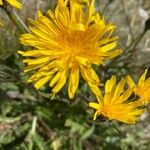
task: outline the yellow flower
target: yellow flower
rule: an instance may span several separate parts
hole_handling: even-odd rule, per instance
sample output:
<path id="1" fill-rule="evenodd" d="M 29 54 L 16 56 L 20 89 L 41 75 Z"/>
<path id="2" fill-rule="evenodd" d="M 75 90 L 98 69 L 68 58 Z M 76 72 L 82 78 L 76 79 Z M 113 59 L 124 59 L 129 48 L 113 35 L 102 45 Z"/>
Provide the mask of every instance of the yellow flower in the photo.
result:
<path id="1" fill-rule="evenodd" d="M 17 53 L 29 58 L 24 60 L 24 62 L 26 65 L 25 72 L 36 70 L 36 72 L 29 80 L 29 82 L 35 82 L 35 88 L 40 88 L 48 82 L 51 88 L 53 87 L 52 91 L 55 95 L 65 84 L 68 79 L 68 93 L 70 98 L 73 98 L 78 87 L 80 73 L 85 81 L 86 81 L 92 90 L 96 95 L 100 95 L 100 91 L 98 87 L 100 83 L 99 77 L 98 76 L 92 67 L 92 65 L 98 65 L 103 64 L 105 59 L 110 59 L 115 57 L 119 55 L 122 51 L 118 49 L 114 50 L 116 47 L 116 41 L 117 37 L 112 37 L 115 26 L 111 24 L 106 24 L 103 17 L 94 11 L 94 0 L 88 1 L 90 0 L 58 0 L 56 8 L 53 13 L 50 9 L 48 12 L 48 16 L 45 16 L 38 12 L 38 17 L 37 21 L 31 20 L 32 26 L 30 27 L 31 33 L 23 34 L 20 39 L 21 43 L 28 46 L 34 47 L 34 49 L 23 52 L 22 50 Z"/>
<path id="2" fill-rule="evenodd" d="M 0 0 L 0 5 L 3 5 L 3 1 L 7 2 L 9 4 L 14 7 L 18 9 L 21 9 L 22 7 L 21 3 L 16 0 Z"/>
<path id="3" fill-rule="evenodd" d="M 90 101 L 89 106 L 97 110 L 94 116 L 94 121 L 97 117 L 98 116 L 103 115 L 103 116 L 108 118 L 110 120 L 114 119 L 125 123 L 132 124 L 136 123 L 139 119 L 140 113 L 141 115 L 144 111 L 144 109 L 142 108 L 137 108 L 142 105 L 141 101 L 139 100 L 130 102 L 132 101 L 130 100 L 129 102 L 129 99 L 131 95 L 133 92 L 131 88 L 129 88 L 126 90 L 124 90 L 124 88 L 126 81 L 127 80 L 123 79 L 116 85 L 116 77 L 114 76 L 112 76 L 112 78 L 106 82 L 105 87 L 105 91 L 104 98 L 102 95 L 102 97 L 98 99 L 98 103 L 91 102 Z"/>
<path id="4" fill-rule="evenodd" d="M 3 5 L 3 1 L 7 2 L 8 3 L 12 6 L 18 9 L 21 9 L 22 7 L 22 5 L 16 0 L 0 0 L 0 5 Z"/>
<path id="5" fill-rule="evenodd" d="M 135 94 L 139 96 L 143 101 L 146 105 L 147 104 L 150 103 L 150 78 L 146 79 L 147 69 L 146 69 L 142 76 L 140 78 L 138 82 L 138 84 L 135 84 L 131 77 L 128 75 L 127 77 L 127 81 L 129 86 L 134 89 Z"/>

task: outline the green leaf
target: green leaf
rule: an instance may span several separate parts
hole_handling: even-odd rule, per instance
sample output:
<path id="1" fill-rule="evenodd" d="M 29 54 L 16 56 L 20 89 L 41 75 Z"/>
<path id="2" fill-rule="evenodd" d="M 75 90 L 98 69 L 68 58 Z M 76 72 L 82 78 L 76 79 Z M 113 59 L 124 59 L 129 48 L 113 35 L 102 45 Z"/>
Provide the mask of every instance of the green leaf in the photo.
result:
<path id="1" fill-rule="evenodd" d="M 9 132 L 0 132 L 0 144 L 8 144 L 12 142 L 13 140 L 14 142 L 15 137 L 13 135 L 11 131 L 7 131 Z"/>
<path id="2" fill-rule="evenodd" d="M 85 130 L 84 126 L 80 124 L 69 119 L 67 119 L 65 123 L 65 127 L 66 126 L 71 128 L 70 132 L 73 134 L 76 132 L 77 133 L 80 135 L 82 135 L 83 134 Z"/>
<path id="3" fill-rule="evenodd" d="M 49 108 L 42 106 L 37 106 L 35 111 L 38 117 L 40 117 L 48 121 L 51 121 L 52 112 L 51 112 L 50 108 Z"/>
<path id="4" fill-rule="evenodd" d="M 48 150 L 46 145 L 45 144 L 43 139 L 40 135 L 35 132 L 36 133 L 32 134 L 32 138 L 33 142 L 39 150 Z"/>
<path id="5" fill-rule="evenodd" d="M 86 131 L 81 137 L 80 140 L 83 140 L 81 141 L 85 140 L 90 137 L 93 133 L 95 129 L 95 128 L 94 124 L 92 127 L 87 130 Z"/>

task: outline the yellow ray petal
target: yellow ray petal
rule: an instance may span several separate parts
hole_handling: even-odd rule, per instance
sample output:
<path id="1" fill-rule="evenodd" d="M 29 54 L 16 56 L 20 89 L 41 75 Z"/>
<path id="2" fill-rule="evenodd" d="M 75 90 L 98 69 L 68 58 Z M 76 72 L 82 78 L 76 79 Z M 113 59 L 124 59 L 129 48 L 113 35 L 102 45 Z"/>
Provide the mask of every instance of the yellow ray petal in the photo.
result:
<path id="1" fill-rule="evenodd" d="M 116 47 L 117 43 L 116 45 L 116 42 L 113 43 L 105 45 L 107 46 L 100 47 L 100 51 L 102 52 L 106 52 L 111 50 Z"/>
<path id="2" fill-rule="evenodd" d="M 133 90 L 129 88 L 129 89 L 126 90 L 121 96 L 118 102 L 123 102 L 127 100 L 131 95 L 133 92 Z"/>
<path id="3" fill-rule="evenodd" d="M 68 91 L 69 96 L 71 99 L 74 98 L 74 95 L 77 89 L 79 81 L 79 68 L 74 68 L 72 69 L 71 69 L 69 78 Z"/>
<path id="4" fill-rule="evenodd" d="M 116 76 L 112 76 L 110 80 L 107 80 L 105 87 L 105 92 L 107 93 L 111 91 L 113 90 L 111 89 L 115 86 L 116 82 Z"/>
<path id="5" fill-rule="evenodd" d="M 139 81 L 138 85 L 141 86 L 144 84 L 146 76 L 148 70 L 146 69 L 144 73 L 141 77 Z"/>
<path id="6" fill-rule="evenodd" d="M 59 80 L 53 88 L 52 91 L 54 94 L 58 93 L 63 86 L 65 85 L 67 77 L 66 70 L 62 72 L 60 76 L 60 79 Z"/>
<path id="7" fill-rule="evenodd" d="M 42 87 L 44 85 L 50 80 L 51 76 L 47 76 L 43 78 L 36 82 L 37 83 L 33 86 L 37 89 L 38 89 Z"/>
<path id="8" fill-rule="evenodd" d="M 97 88 L 99 87 L 94 84 L 90 82 L 88 82 L 88 84 L 91 89 L 96 96 L 101 98 L 102 96 L 102 94 L 99 88 Z"/>
<path id="9" fill-rule="evenodd" d="M 6 0 L 9 4 L 18 9 L 21 9 L 22 7 L 21 3 L 20 3 L 16 0 Z"/>
<path id="10" fill-rule="evenodd" d="M 90 101 L 89 106 L 95 109 L 99 109 L 100 107 L 101 106 L 97 103 L 91 102 Z"/>
<path id="11" fill-rule="evenodd" d="M 52 87 L 58 82 L 62 74 L 62 72 L 58 71 L 60 72 L 56 72 L 58 73 L 54 76 L 49 85 Z"/>
<path id="12" fill-rule="evenodd" d="M 49 61 L 49 57 L 42 57 L 44 58 L 40 58 L 33 60 L 35 59 L 26 59 L 25 58 L 24 63 L 27 63 L 29 65 L 34 65 L 48 62 Z"/>
<path id="13" fill-rule="evenodd" d="M 122 92 L 125 85 L 126 81 L 125 79 L 122 79 L 118 84 L 115 90 L 114 94 L 113 99 L 115 99 L 120 96 L 120 95 Z"/>
<path id="14" fill-rule="evenodd" d="M 1 0 L 0 1 L 0 5 L 3 5 L 3 1 Z"/>
<path id="15" fill-rule="evenodd" d="M 131 77 L 129 75 L 126 77 L 128 85 L 132 88 L 135 87 L 135 84 Z"/>

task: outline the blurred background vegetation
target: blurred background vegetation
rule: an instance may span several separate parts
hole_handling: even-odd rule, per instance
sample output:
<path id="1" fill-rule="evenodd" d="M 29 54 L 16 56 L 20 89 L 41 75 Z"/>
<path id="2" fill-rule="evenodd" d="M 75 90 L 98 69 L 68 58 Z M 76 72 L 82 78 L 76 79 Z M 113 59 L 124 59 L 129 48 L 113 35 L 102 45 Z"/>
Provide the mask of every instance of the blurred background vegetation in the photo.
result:
<path id="1" fill-rule="evenodd" d="M 50 88 L 46 87 L 39 91 L 34 89 L 33 85 L 26 83 L 28 76 L 23 73 L 23 69 L 22 58 L 15 52 L 19 49 L 23 49 L 23 48 L 18 39 L 21 34 L 14 24 L 9 18 L 5 12 L 0 7 L 0 17 L 5 25 L 4 27 L 0 29 L 0 150 L 81 150 L 83 149 L 88 150 L 150 150 L 150 111 L 148 111 L 141 117 L 141 121 L 135 125 L 127 125 L 114 121 L 110 122 L 101 118 L 94 123 L 92 119 L 93 111 L 88 107 L 87 102 L 95 99 L 88 87 L 82 80 L 78 91 L 75 100 L 69 101 L 67 94 L 66 87 L 58 94 L 54 100 L 49 99 Z M 116 34 L 119 34 L 119 45 L 125 52 L 119 57 L 111 61 L 107 61 L 105 67 L 100 67 L 96 70 L 104 83 L 110 76 L 115 74 L 120 78 L 128 74 L 132 74 L 136 80 L 144 71 L 146 67 L 148 69 L 150 62 L 150 21 L 148 20 L 150 17 L 150 0 L 96 0 L 96 10 L 103 14 L 106 18 L 107 22 L 111 22 L 117 26 Z M 23 10 L 21 11 L 14 10 L 28 26 L 28 17 L 36 19 L 36 12 L 40 9 L 44 14 L 49 8 L 54 9 L 56 1 L 54 0 L 20 0 L 23 5 Z"/>

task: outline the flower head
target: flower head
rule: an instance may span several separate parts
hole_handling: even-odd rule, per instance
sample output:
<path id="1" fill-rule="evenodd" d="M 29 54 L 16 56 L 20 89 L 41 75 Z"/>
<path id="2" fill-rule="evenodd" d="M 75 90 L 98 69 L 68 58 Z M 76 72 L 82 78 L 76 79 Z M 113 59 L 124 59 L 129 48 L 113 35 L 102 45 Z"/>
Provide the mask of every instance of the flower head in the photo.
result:
<path id="1" fill-rule="evenodd" d="M 16 0 L 0 0 L 0 5 L 3 5 L 3 2 L 6 2 L 12 6 L 18 9 L 21 9 L 22 7 L 22 5 Z"/>
<path id="2" fill-rule="evenodd" d="M 48 82 L 51 87 L 53 87 L 52 91 L 55 95 L 65 84 L 68 79 L 68 93 L 70 98 L 73 98 L 78 86 L 80 73 L 83 78 L 88 84 L 92 90 L 96 95 L 100 95 L 100 91 L 98 87 L 100 83 L 100 79 L 92 67 L 92 65 L 98 65 L 103 64 L 105 59 L 110 59 L 118 56 L 122 51 L 118 49 L 114 50 L 116 47 L 116 41 L 117 37 L 112 37 L 115 26 L 111 24 L 106 24 L 103 17 L 96 13 L 94 9 L 94 0 L 58 0 L 56 8 L 53 13 L 50 9 L 48 12 L 48 16 L 45 16 L 38 12 L 38 17 L 37 21 L 32 20 L 30 19 L 32 26 L 30 27 L 31 33 L 23 34 L 20 39 L 21 43 L 25 45 L 35 48 L 24 52 L 22 51 L 17 52 L 23 56 L 29 58 L 24 60 L 24 62 L 26 65 L 25 72 L 36 70 L 36 72 L 29 80 L 29 82 L 35 82 L 35 88 L 39 88 Z"/>
<path id="3" fill-rule="evenodd" d="M 128 75 L 127 77 L 127 81 L 130 87 L 134 89 L 135 94 L 139 96 L 143 101 L 146 105 L 147 104 L 150 103 L 150 78 L 146 79 L 147 69 L 146 69 L 142 76 L 140 78 L 138 82 L 138 84 L 135 84 L 131 77 Z"/>
<path id="4" fill-rule="evenodd" d="M 94 116 L 94 120 L 97 118 L 95 117 L 102 115 L 110 120 L 115 119 L 122 122 L 130 124 L 136 123 L 139 119 L 139 115 L 143 113 L 145 109 L 137 107 L 142 106 L 142 104 L 140 100 L 134 101 L 129 101 L 129 98 L 133 92 L 131 88 L 128 89 L 124 91 L 124 87 L 126 82 L 125 79 L 122 79 L 116 86 L 116 78 L 114 75 L 109 81 L 108 79 L 105 85 L 105 92 L 104 96 L 99 99 L 98 98 L 98 103 L 94 103 L 94 102 L 89 103 L 89 106 L 97 110 Z"/>

